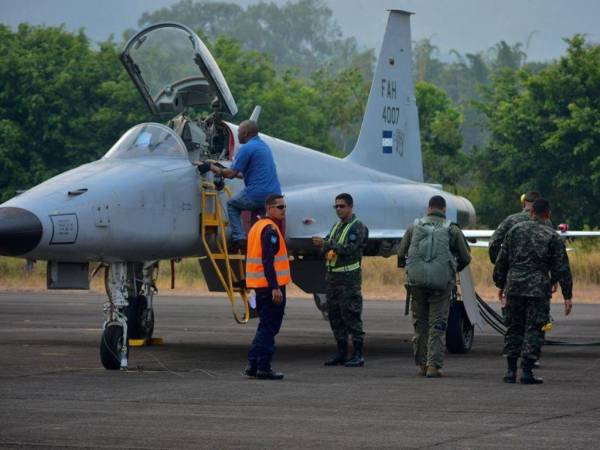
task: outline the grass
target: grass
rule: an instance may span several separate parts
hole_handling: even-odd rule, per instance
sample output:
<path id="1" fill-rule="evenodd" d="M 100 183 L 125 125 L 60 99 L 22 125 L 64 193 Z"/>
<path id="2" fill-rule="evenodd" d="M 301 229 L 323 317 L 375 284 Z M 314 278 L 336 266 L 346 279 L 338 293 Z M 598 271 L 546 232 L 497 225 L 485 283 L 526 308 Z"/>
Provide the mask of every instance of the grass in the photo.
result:
<path id="1" fill-rule="evenodd" d="M 571 246 L 576 250 L 569 253 L 574 282 L 574 301 L 591 301 L 600 300 L 600 243 L 581 240 Z M 397 261 L 396 257 L 386 258 L 375 257 L 363 259 L 363 293 L 366 298 L 395 299 L 405 299 L 404 271 L 396 267 Z M 16 258 L 0 257 L 0 290 L 44 290 L 46 286 L 46 262 L 37 262 L 29 272 L 26 267 L 24 260 Z M 189 258 L 176 264 L 176 288 L 173 292 L 179 294 L 205 294 L 207 290 L 197 259 Z M 476 248 L 472 250 L 473 261 L 471 267 L 478 292 L 486 298 L 494 298 L 496 290 L 492 281 L 492 266 L 488 258 L 486 249 Z M 170 292 L 170 271 L 168 262 L 162 262 L 157 285 L 161 294 Z M 104 292 L 102 269 L 92 281 L 91 290 L 98 292 Z M 308 296 L 295 286 L 289 289 L 290 296 Z"/>

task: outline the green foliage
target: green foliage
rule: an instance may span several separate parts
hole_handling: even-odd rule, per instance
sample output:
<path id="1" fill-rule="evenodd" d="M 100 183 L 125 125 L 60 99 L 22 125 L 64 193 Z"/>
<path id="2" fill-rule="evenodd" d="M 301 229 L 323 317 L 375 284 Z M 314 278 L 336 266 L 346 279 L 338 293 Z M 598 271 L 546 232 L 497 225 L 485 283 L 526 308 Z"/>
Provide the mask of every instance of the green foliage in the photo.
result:
<path id="1" fill-rule="evenodd" d="M 139 97 L 131 88 L 119 66 L 115 45 L 109 42 L 102 45 L 98 51 L 93 51 L 84 33 L 71 34 L 60 28 L 50 28 L 21 25 L 15 33 L 6 26 L 0 26 L 0 52 L 3 56 L 0 72 L 0 185 L 2 201 L 11 197 L 16 190 L 29 187 L 67 169 L 96 159 L 108 150 L 120 133 L 145 117 Z"/>
<path id="2" fill-rule="evenodd" d="M 365 109 L 371 82 L 370 78 L 366 80 L 360 68 L 349 68 L 335 74 L 325 69 L 313 73 L 312 78 L 315 88 L 319 90 L 318 106 L 324 113 L 327 119 L 330 133 L 340 145 L 339 151 L 335 152 L 338 156 L 344 156 L 351 151 L 357 139 Z"/>
<path id="3" fill-rule="evenodd" d="M 276 73 L 270 58 L 264 53 L 243 50 L 241 44 L 235 40 L 220 36 L 212 47 L 216 59 L 226 79 L 239 108 L 238 116 L 240 120 L 249 117 L 255 105 L 263 107 L 260 119 L 262 132 L 315 149 L 328 152 L 333 151 L 334 145 L 329 135 L 330 118 L 322 107 L 319 88 L 308 80 L 299 77 L 288 71 L 281 74 Z"/>
<path id="4" fill-rule="evenodd" d="M 474 104 L 482 100 L 481 89 L 491 83 L 491 79 L 499 72 L 507 70 L 515 71 L 522 67 L 527 67 L 534 71 L 538 71 L 545 67 L 546 63 L 526 63 L 526 55 L 523 44 L 518 42 L 512 45 L 502 41 L 486 51 L 475 53 L 462 54 L 455 50 L 450 52 L 456 60 L 450 63 L 440 61 L 438 48 L 428 39 L 423 39 L 414 43 L 414 76 L 417 81 L 427 81 L 445 90 L 456 105 L 463 109 L 464 121 L 461 132 L 463 136 L 463 146 L 466 152 L 471 152 L 472 148 L 486 146 L 488 138 L 486 118 Z"/>
<path id="5" fill-rule="evenodd" d="M 515 73 L 507 70 L 500 72 L 487 92 L 485 102 L 479 107 L 487 115 L 492 137 L 490 144 L 478 152 L 479 179 L 484 188 L 481 212 L 488 223 L 494 224 L 513 209 L 519 194 L 527 190 L 538 190 L 551 201 L 556 221 L 568 221 L 572 226 L 597 225 L 600 221 L 600 212 L 594 203 L 600 192 L 600 158 L 598 151 L 600 144 L 600 47 L 587 45 L 583 36 L 576 36 L 568 41 L 567 55 L 538 73 L 533 74 L 525 70 Z"/>
<path id="6" fill-rule="evenodd" d="M 455 187 L 464 177 L 468 170 L 469 158 L 462 150 L 462 137 L 460 128 L 463 120 L 462 115 L 458 109 L 454 107 L 450 98 L 444 91 L 427 82 L 421 81 L 416 84 L 416 97 L 419 114 L 421 144 L 425 177 L 426 181 L 440 183 L 447 187 Z"/>
<path id="7" fill-rule="evenodd" d="M 219 36 L 227 36 L 242 43 L 244 49 L 265 52 L 270 54 L 276 68 L 286 70 L 292 68 L 306 75 L 327 64 L 336 69 L 345 68 L 361 64 L 364 71 L 370 73 L 374 59 L 372 50 L 359 51 L 355 38 L 342 38 L 341 31 L 333 18 L 332 13 L 323 0 L 299 0 L 295 2 L 287 2 L 280 6 L 274 3 L 261 2 L 250 5 L 245 9 L 233 3 L 221 2 L 183 0 L 173 5 L 143 15 L 138 22 L 141 27 L 163 21 L 177 21 L 199 31 L 211 41 L 215 41 Z"/>

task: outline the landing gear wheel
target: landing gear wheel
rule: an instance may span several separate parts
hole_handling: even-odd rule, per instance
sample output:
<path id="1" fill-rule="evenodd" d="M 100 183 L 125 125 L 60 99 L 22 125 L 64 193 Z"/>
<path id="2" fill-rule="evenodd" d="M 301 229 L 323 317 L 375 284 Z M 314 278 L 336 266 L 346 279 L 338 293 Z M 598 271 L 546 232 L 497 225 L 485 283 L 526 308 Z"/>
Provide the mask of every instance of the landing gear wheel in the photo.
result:
<path id="1" fill-rule="evenodd" d="M 129 300 L 128 305 L 124 311 L 127 317 L 128 339 L 141 339 L 148 340 L 152 337 L 154 326 L 154 316 L 153 309 L 148 308 L 148 303 L 146 297 L 142 295 L 138 295 L 138 296 Z"/>
<path id="2" fill-rule="evenodd" d="M 446 334 L 446 344 L 447 350 L 451 353 L 465 354 L 469 352 L 472 346 L 474 338 L 474 325 L 471 324 L 468 318 L 462 302 L 456 301 L 451 301 Z"/>
<path id="3" fill-rule="evenodd" d="M 323 317 L 324 320 L 329 320 L 328 318 L 327 299 L 325 294 L 319 293 L 313 293 L 314 300 L 317 307 L 321 313 Z"/>
<path id="4" fill-rule="evenodd" d="M 103 367 L 109 370 L 119 370 L 121 366 L 121 351 L 123 344 L 123 327 L 118 323 L 110 323 L 105 329 L 101 337 L 100 350 L 100 356 Z M 127 345 L 127 355 L 129 350 Z"/>

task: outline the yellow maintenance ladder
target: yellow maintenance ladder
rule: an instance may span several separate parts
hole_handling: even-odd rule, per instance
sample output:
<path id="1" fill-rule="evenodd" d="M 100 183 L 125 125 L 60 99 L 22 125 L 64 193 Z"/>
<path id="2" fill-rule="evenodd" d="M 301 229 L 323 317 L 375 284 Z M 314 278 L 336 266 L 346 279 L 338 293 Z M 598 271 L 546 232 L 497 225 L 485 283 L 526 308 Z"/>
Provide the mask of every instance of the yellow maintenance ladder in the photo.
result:
<path id="1" fill-rule="evenodd" d="M 239 324 L 246 324 L 250 317 L 250 310 L 248 298 L 248 290 L 243 286 L 245 270 L 244 265 L 245 257 L 242 253 L 229 254 L 227 247 L 226 229 L 228 222 L 224 215 L 218 192 L 213 183 L 203 182 L 201 192 L 201 235 L 206 254 L 210 260 L 219 281 L 227 294 L 232 307 L 233 316 Z M 236 307 L 236 301 L 238 294 L 241 299 L 243 311 L 241 317 Z M 216 251 L 209 244 L 209 240 L 212 237 L 216 246 Z M 231 198 L 231 191 L 225 187 L 228 198 Z M 237 274 L 234 268 L 233 264 L 237 264 Z"/>

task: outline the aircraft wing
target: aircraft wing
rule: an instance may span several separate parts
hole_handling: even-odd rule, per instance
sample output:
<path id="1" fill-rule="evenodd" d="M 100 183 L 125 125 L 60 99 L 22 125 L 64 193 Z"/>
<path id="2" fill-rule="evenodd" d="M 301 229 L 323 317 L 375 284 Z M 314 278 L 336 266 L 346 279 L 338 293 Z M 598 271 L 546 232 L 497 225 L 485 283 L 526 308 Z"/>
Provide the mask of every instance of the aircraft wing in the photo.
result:
<path id="1" fill-rule="evenodd" d="M 558 235 L 563 238 L 589 238 L 593 237 L 595 238 L 600 237 L 600 231 L 581 231 L 577 230 L 573 231 L 566 231 L 556 230 Z M 495 230 L 463 230 L 463 233 L 467 239 L 480 239 L 485 240 L 490 239 L 494 231 Z"/>
<path id="2" fill-rule="evenodd" d="M 600 231 L 567 231 L 563 232 L 561 231 L 557 231 L 557 232 L 561 237 L 566 238 L 577 238 L 596 237 L 594 238 L 600 237 Z"/>
<path id="3" fill-rule="evenodd" d="M 466 238 L 470 240 L 471 239 L 487 239 L 491 238 L 492 235 L 495 230 L 472 230 L 464 229 L 466 230 L 462 230 Z"/>
<path id="4" fill-rule="evenodd" d="M 469 242 L 469 246 L 472 248 L 489 248 L 489 240 L 495 230 L 463 230 L 463 233 Z M 566 231 L 556 230 L 557 234 L 564 239 L 587 238 L 600 238 L 600 231 L 581 231 L 577 230 L 573 231 Z M 567 248 L 568 253 L 574 250 L 571 248 Z"/>
<path id="5" fill-rule="evenodd" d="M 369 239 L 379 240 L 390 239 L 401 239 L 404 235 L 406 231 L 405 229 L 377 229 L 373 230 L 369 229 Z M 311 239 L 313 235 L 295 235 L 289 237 L 292 239 L 296 239 L 300 240 L 305 239 Z M 321 237 L 325 237 L 325 233 L 320 233 Z M 316 234 L 319 235 L 319 233 Z"/>

